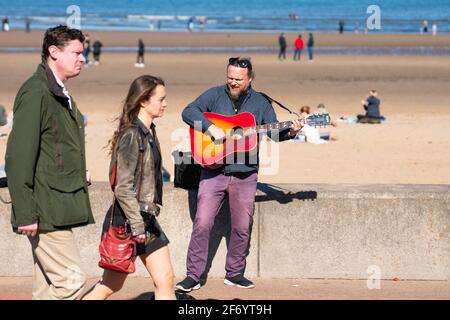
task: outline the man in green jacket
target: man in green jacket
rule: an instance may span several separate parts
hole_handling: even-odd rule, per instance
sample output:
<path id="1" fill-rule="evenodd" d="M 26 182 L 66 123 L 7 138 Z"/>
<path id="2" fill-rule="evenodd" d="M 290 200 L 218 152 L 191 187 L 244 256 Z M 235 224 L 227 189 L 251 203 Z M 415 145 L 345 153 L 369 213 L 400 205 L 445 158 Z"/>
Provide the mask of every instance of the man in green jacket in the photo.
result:
<path id="1" fill-rule="evenodd" d="M 27 236 L 31 244 L 35 270 L 33 289 L 33 299 L 75 299 L 79 297 L 85 285 L 85 276 L 80 267 L 80 257 L 71 228 L 94 223 L 89 200 L 88 191 L 89 178 L 86 168 L 83 117 L 65 86 L 68 79 L 75 77 L 80 73 L 85 61 L 82 53 L 84 37 L 81 31 L 63 26 L 58 26 L 47 30 L 44 36 L 41 62 L 36 71 L 20 88 L 14 103 L 14 123 L 8 141 L 5 159 L 9 190 L 12 201 L 11 221 L 14 232 Z"/>

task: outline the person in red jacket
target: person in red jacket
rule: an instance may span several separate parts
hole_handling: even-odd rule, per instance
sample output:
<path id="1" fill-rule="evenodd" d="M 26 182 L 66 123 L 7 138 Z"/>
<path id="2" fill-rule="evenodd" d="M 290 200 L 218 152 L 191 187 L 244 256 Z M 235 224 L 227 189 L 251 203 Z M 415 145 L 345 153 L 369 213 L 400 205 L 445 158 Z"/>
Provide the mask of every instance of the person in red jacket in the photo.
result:
<path id="1" fill-rule="evenodd" d="M 294 54 L 293 61 L 300 60 L 301 56 L 301 53 L 304 47 L 304 42 L 300 33 L 294 43 Z"/>

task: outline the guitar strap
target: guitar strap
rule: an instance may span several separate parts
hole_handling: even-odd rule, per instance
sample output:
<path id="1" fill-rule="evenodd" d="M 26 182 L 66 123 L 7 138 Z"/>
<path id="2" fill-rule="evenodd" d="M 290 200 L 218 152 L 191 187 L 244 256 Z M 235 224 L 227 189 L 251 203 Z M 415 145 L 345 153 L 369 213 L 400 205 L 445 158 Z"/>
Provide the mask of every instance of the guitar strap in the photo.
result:
<path id="1" fill-rule="evenodd" d="M 276 104 L 280 107 L 286 110 L 291 114 L 294 114 L 300 118 L 300 115 L 297 113 L 292 111 L 287 107 L 282 104 L 276 100 L 272 98 L 266 94 L 262 92 L 258 92 L 262 95 L 271 103 L 274 102 Z"/>

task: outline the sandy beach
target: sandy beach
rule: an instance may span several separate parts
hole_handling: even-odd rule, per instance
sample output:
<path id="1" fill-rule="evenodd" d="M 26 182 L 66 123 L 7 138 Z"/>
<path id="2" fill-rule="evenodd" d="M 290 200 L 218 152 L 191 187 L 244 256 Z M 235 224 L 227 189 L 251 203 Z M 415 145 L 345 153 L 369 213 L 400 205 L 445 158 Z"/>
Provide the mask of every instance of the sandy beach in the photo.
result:
<path id="1" fill-rule="evenodd" d="M 276 169 L 260 175 L 260 182 L 277 183 L 450 184 L 450 56 L 369 56 L 331 55 L 317 56 L 314 63 L 308 63 L 303 55 L 301 62 L 294 62 L 289 54 L 287 61 L 279 62 L 274 54 L 250 54 L 256 73 L 254 88 L 268 94 L 296 111 L 303 105 L 310 105 L 314 110 L 318 103 L 324 103 L 335 121 L 341 116 L 353 116 L 363 112 L 360 102 L 367 94 L 369 89 L 377 89 L 381 102 L 381 112 L 388 120 L 380 125 L 349 124 L 337 121 L 338 126 L 321 130 L 330 132 L 339 139 L 321 146 L 288 141 L 278 144 L 273 151 L 262 155 L 262 160 Z M 190 150 L 187 139 L 188 127 L 182 122 L 180 114 L 183 108 L 207 88 L 225 83 L 225 66 L 232 53 L 147 53 L 145 68 L 134 68 L 135 53 L 106 53 L 101 56 L 102 65 L 85 68 L 80 76 L 68 82 L 68 87 L 79 107 L 88 118 L 86 133 L 87 164 L 95 181 L 106 181 L 109 162 L 108 151 L 104 148 L 116 125 L 113 121 L 118 114 L 131 81 L 142 74 L 159 75 L 166 81 L 169 105 L 163 118 L 155 121 L 162 147 L 164 165 L 169 172 L 173 172 L 171 152 L 176 149 Z M 142 36 L 147 46 L 276 46 L 276 34 L 175 33 L 89 32 L 92 39 L 100 38 L 105 46 L 135 46 L 138 37 Z M 317 46 L 440 46 L 450 44 L 450 35 L 429 36 L 411 35 L 353 35 L 321 34 L 316 36 Z M 0 103 L 11 111 L 18 88 L 34 71 L 40 60 L 39 53 L 0 53 Z M 17 31 L 8 33 L 0 33 L 0 47 L 41 47 L 42 31 L 34 31 L 29 34 Z M 286 111 L 275 107 L 279 120 L 294 119 Z M 7 139 L 0 139 L 0 156 L 3 162 Z M 4 126 L 1 132 L 8 132 Z"/>

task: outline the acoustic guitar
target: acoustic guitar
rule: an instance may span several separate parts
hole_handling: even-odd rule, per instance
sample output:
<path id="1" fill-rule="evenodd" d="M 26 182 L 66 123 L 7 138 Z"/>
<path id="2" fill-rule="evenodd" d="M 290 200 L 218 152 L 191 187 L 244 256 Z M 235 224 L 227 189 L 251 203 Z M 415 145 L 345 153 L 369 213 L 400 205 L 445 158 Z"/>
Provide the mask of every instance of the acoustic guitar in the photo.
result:
<path id="1" fill-rule="evenodd" d="M 258 134 L 267 132 L 271 130 L 288 128 L 292 125 L 292 121 L 285 121 L 261 125 L 257 125 L 254 116 L 249 112 L 245 112 L 230 116 L 222 115 L 211 112 L 205 112 L 204 115 L 212 123 L 225 131 L 225 138 L 220 140 L 215 140 L 208 132 L 204 133 L 191 127 L 190 132 L 191 152 L 193 157 L 196 162 L 203 166 L 207 166 L 211 168 L 217 167 L 223 164 L 226 157 L 234 153 L 247 152 L 251 151 L 257 147 Z M 302 119 L 298 119 L 303 123 L 316 127 L 321 126 L 325 126 L 330 124 L 330 118 L 329 114 L 314 114 Z"/>

